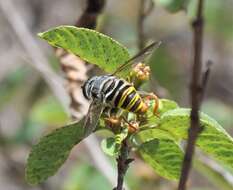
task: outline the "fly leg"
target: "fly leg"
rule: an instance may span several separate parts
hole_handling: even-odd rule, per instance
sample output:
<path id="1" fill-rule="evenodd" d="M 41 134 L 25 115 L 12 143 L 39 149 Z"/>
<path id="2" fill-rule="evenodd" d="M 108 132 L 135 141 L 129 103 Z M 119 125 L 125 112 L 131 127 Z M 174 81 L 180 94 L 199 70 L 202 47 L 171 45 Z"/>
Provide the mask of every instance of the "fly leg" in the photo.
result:
<path id="1" fill-rule="evenodd" d="M 122 124 L 122 119 L 119 115 L 119 109 L 108 107 L 105 110 L 105 115 L 106 117 L 104 119 L 107 126 L 115 133 L 119 132 L 121 128 Z"/>
<path id="2" fill-rule="evenodd" d="M 158 113 L 157 113 L 159 106 L 159 100 L 157 96 L 153 93 L 149 93 L 144 91 L 137 91 L 140 96 L 145 99 L 145 102 L 147 102 L 151 100 L 154 100 L 155 102 L 153 110 L 154 115 L 158 116 L 159 117 Z M 148 103 L 147 104 L 148 106 Z"/>
<path id="3" fill-rule="evenodd" d="M 136 121 L 129 122 L 124 116 L 121 116 L 121 117 L 128 126 L 128 130 L 130 133 L 134 133 L 138 131 L 139 129 L 139 123 Z"/>

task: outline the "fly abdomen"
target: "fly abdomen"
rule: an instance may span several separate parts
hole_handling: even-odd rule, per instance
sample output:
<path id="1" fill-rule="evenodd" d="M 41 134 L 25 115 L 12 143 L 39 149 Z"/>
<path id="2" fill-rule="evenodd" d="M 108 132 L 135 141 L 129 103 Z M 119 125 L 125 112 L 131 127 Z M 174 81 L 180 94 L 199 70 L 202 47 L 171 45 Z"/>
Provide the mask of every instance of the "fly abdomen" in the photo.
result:
<path id="1" fill-rule="evenodd" d="M 132 103 L 135 98 L 137 93 L 135 92 L 137 91 L 132 90 L 134 91 L 132 91 L 127 95 L 126 96 L 121 106 L 122 108 L 127 109 L 128 108 L 129 110 L 129 107 Z"/>
<path id="2" fill-rule="evenodd" d="M 119 107 L 121 99 L 126 91 L 128 90 L 126 89 L 128 89 L 132 86 L 129 84 L 124 85 L 122 88 L 121 88 L 116 96 L 115 101 L 114 99 L 114 103 L 115 107 Z"/>
<path id="3" fill-rule="evenodd" d="M 106 102 L 109 102 L 114 100 L 114 97 L 116 97 L 116 95 L 124 84 L 125 82 L 123 80 L 119 80 L 119 78 L 115 83 L 115 84 L 112 90 L 106 94 Z"/>
<path id="4" fill-rule="evenodd" d="M 141 110 L 143 102 L 142 102 L 141 98 L 138 98 L 130 108 L 129 111 L 134 112 L 139 112 Z"/>
<path id="5" fill-rule="evenodd" d="M 144 104 L 141 98 L 138 93 L 137 93 L 135 88 L 132 86 L 127 86 L 126 88 L 122 88 L 122 91 L 119 92 L 115 100 L 115 106 L 133 112 L 140 112 Z M 117 101 L 118 100 L 120 101 Z"/>

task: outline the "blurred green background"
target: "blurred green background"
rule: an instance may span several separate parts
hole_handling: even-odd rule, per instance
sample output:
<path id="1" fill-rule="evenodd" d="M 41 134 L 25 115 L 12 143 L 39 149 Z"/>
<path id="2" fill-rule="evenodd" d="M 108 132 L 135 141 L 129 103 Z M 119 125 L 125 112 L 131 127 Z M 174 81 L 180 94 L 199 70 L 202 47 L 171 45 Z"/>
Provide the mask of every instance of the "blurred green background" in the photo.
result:
<path id="1" fill-rule="evenodd" d="M 32 61 L 22 45 L 5 14 L 0 10 L 0 24 L 1 28 L 0 39 L 0 157 L 0 189 L 15 190 L 48 190 L 52 189 L 63 190 L 92 190 L 96 189 L 107 190 L 112 189 L 111 185 L 105 177 L 100 173 L 83 143 L 74 149 L 68 160 L 57 174 L 41 185 L 34 187 L 27 185 L 24 178 L 24 169 L 27 157 L 31 147 L 41 136 L 56 128 L 66 124 L 70 120 L 59 100 L 55 98 L 44 77 L 33 65 Z M 173 99 L 184 107 L 189 107 L 189 95 L 190 71 L 192 60 L 192 31 L 190 25 L 195 14 L 196 0 L 191 0 L 185 10 L 174 13 L 170 13 L 157 2 L 149 16 L 144 20 L 144 34 L 147 41 L 163 40 L 163 44 L 152 57 L 149 62 L 152 72 L 152 80 L 144 88 L 155 92 L 161 97 Z M 203 55 L 203 61 L 212 60 L 213 64 L 209 81 L 202 107 L 203 111 L 217 120 L 229 133 L 233 135 L 233 41 L 233 0 L 206 0 L 205 9 L 205 29 Z M 74 24 L 85 8 L 85 0 L 39 0 L 12 0 L 15 8 L 39 45 L 40 50 L 45 54 L 50 65 L 61 77 L 62 75 L 58 62 L 51 47 L 36 37 L 37 33 L 62 24 Z M 138 51 L 137 45 L 138 41 L 137 25 L 139 5 L 139 0 L 107 0 L 105 9 L 99 19 L 98 29 L 122 43 L 128 48 L 132 54 Z M 189 185 L 189 190 L 228 190 L 233 189 L 233 173 L 211 161 L 203 155 L 205 162 L 196 164 L 190 178 Z M 146 165 L 138 158 L 131 167 L 127 175 L 127 185 L 134 190 L 168 190 L 176 189 L 177 183 L 165 180 L 154 173 L 150 167 Z M 109 159 L 115 168 L 115 161 Z M 98 134 L 98 138 L 101 139 L 102 134 Z M 0 4 L 4 5 L 4 1 Z"/>

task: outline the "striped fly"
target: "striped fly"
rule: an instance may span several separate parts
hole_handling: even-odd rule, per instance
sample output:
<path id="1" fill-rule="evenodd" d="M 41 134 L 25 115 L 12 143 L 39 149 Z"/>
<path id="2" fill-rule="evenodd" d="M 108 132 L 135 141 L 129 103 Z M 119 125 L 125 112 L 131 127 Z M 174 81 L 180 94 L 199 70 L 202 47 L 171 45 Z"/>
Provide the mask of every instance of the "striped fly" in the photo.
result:
<path id="1" fill-rule="evenodd" d="M 86 81 L 82 87 L 84 97 L 91 101 L 87 115 L 85 119 L 84 128 L 85 135 L 89 135 L 93 131 L 94 131 L 98 123 L 98 121 L 105 108 L 118 108 L 126 110 L 130 112 L 141 114 L 147 112 L 147 106 L 142 99 L 140 95 L 132 84 L 121 78 L 116 77 L 116 73 L 123 71 L 127 67 L 132 65 L 143 61 L 146 57 L 150 56 L 155 49 L 158 48 L 161 42 L 155 42 L 145 48 L 140 52 L 120 66 L 114 73 L 100 76 L 94 76 L 90 78 Z"/>

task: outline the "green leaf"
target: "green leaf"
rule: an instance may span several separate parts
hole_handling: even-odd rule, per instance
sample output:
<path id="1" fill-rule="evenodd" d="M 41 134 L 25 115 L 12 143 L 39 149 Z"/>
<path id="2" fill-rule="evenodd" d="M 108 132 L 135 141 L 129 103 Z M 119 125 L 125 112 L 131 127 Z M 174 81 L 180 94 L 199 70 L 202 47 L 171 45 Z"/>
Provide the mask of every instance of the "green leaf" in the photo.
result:
<path id="1" fill-rule="evenodd" d="M 85 119 L 81 120 L 81 121 L 67 125 L 67 126 L 60 128 L 54 131 L 40 140 L 38 144 L 34 145 L 27 161 L 26 172 L 26 179 L 28 183 L 33 184 L 37 184 L 45 180 L 49 177 L 55 174 L 57 171 L 63 164 L 66 160 L 72 148 L 81 141 L 84 137 L 82 125 Z"/>
<path id="2" fill-rule="evenodd" d="M 103 139 L 101 143 L 101 147 L 104 153 L 105 153 L 110 156 L 114 156 L 118 155 L 119 149 L 120 148 L 119 145 L 116 144 L 115 138 L 111 137 L 109 138 Z"/>
<path id="3" fill-rule="evenodd" d="M 108 138 L 102 140 L 101 145 L 101 149 L 102 147 L 103 152 L 110 156 L 117 156 L 119 153 L 121 146 L 123 140 L 127 137 L 128 133 L 128 129 L 127 128 L 123 130 L 119 133 L 114 136 L 116 137 L 112 137 Z"/>
<path id="4" fill-rule="evenodd" d="M 174 101 L 166 99 L 159 99 L 159 107 L 158 111 L 161 115 L 162 114 L 170 110 L 175 109 L 179 107 L 177 103 Z"/>
<path id="5" fill-rule="evenodd" d="M 166 9 L 168 11 L 172 13 L 179 12 L 177 11 L 184 10 L 186 8 L 190 0 L 155 0 L 155 2 L 156 2 Z"/>
<path id="6" fill-rule="evenodd" d="M 155 139 L 148 141 L 144 143 L 139 147 L 139 151 L 142 157 L 145 161 L 147 163 L 160 175 L 168 179 L 175 180 L 179 179 L 183 157 L 183 153 L 179 146 L 172 140 L 171 139 L 167 139 L 163 138 L 165 139 Z"/>
<path id="7" fill-rule="evenodd" d="M 142 143 L 148 141 L 149 141 L 156 138 L 161 139 L 170 139 L 174 141 L 177 141 L 178 142 L 172 134 L 164 130 L 162 130 L 158 128 L 148 128 L 150 129 L 143 130 L 136 134 L 134 137 L 137 143 Z"/>
<path id="8" fill-rule="evenodd" d="M 207 153 L 217 160 L 223 163 L 230 168 L 233 169 L 233 139 L 216 121 L 205 114 L 201 112 L 200 117 L 201 126 L 203 127 L 203 131 L 199 135 L 196 145 L 203 151 Z M 190 125 L 190 109 L 180 108 L 166 112 L 162 115 L 161 120 L 158 128 L 167 131 L 177 138 L 182 139 L 187 139 L 187 132 Z"/>
<path id="9" fill-rule="evenodd" d="M 109 37 L 96 31 L 84 28 L 79 28 L 72 26 L 61 26 L 49 30 L 45 32 L 37 34 L 44 39 L 50 44 L 56 47 L 60 47 L 82 58 L 82 59 L 98 66 L 106 72 L 111 73 L 115 71 L 120 65 L 126 62 L 129 58 L 129 53 L 127 49 L 122 45 L 116 41 Z"/>

